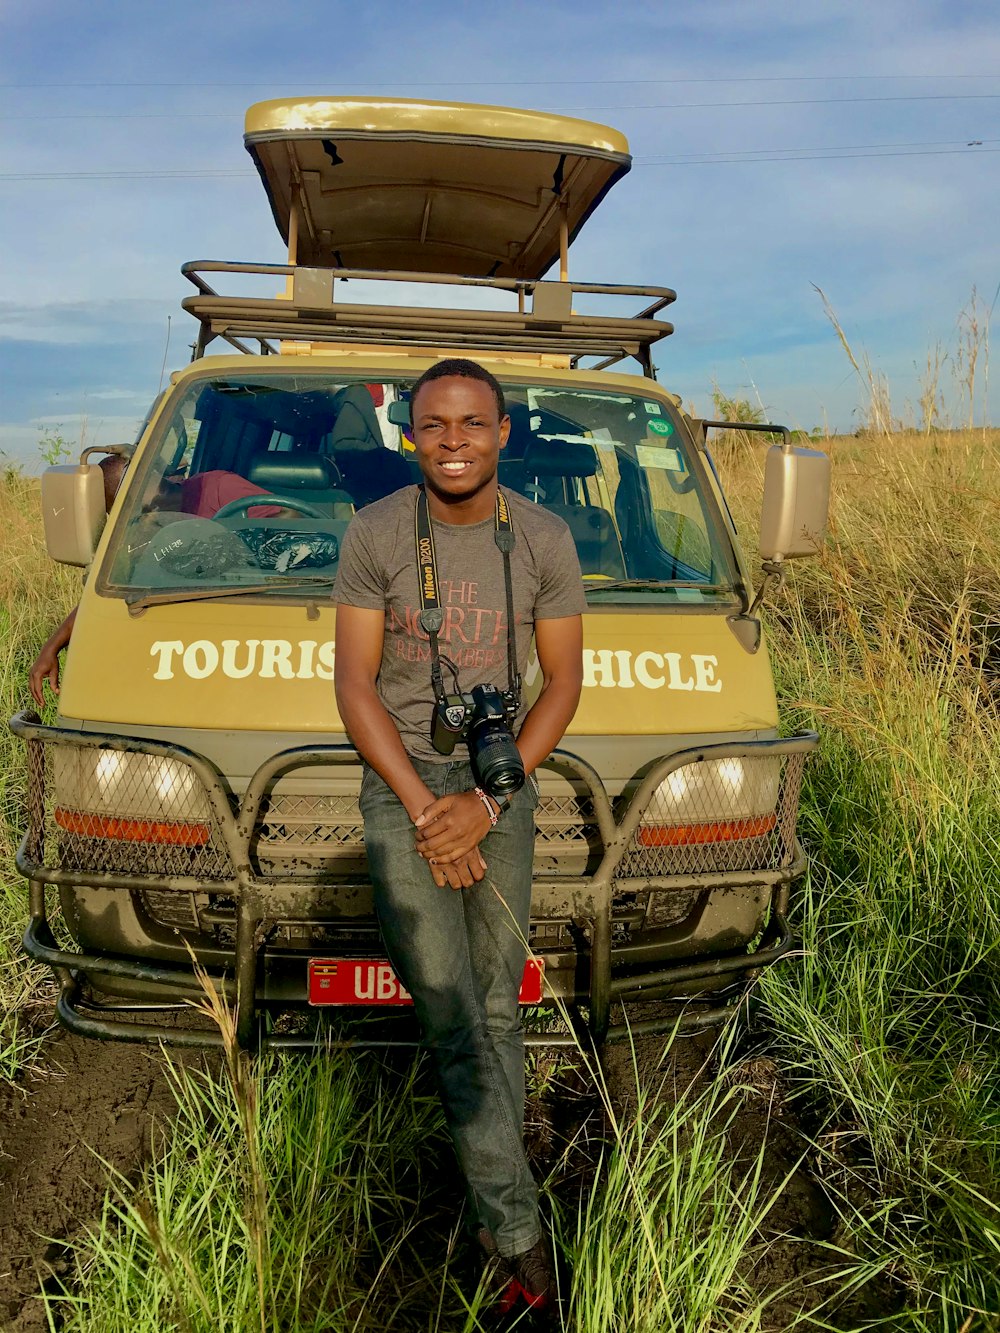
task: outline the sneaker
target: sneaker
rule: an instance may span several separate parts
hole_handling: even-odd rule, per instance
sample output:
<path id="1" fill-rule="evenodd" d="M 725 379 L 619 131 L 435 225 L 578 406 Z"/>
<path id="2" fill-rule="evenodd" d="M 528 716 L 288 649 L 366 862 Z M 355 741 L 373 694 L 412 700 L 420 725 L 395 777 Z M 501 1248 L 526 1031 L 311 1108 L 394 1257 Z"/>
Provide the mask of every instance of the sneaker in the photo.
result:
<path id="1" fill-rule="evenodd" d="M 547 1237 L 543 1234 L 531 1249 L 509 1258 L 504 1261 L 510 1274 L 510 1281 L 502 1300 L 503 1308 L 509 1311 L 522 1300 L 531 1310 L 556 1316 L 558 1305 L 558 1294 L 552 1256 Z"/>
<path id="2" fill-rule="evenodd" d="M 516 1293 L 510 1294 L 513 1275 L 508 1261 L 500 1254 L 494 1237 L 487 1227 L 481 1226 L 476 1233 L 476 1240 L 480 1250 L 482 1261 L 482 1282 L 491 1299 L 505 1315 L 516 1301 Z"/>

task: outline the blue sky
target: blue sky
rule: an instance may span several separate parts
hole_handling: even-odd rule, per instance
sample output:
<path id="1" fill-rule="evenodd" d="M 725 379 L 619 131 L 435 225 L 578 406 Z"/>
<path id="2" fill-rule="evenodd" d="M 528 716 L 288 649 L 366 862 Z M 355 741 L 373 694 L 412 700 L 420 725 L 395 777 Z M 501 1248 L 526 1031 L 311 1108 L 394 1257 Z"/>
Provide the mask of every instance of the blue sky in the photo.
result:
<path id="1" fill-rule="evenodd" d="M 35 467 L 40 431 L 91 444 L 130 438 L 158 387 L 170 315 L 169 369 L 186 361 L 194 326 L 178 307 L 187 290 L 178 265 L 191 258 L 283 259 L 282 247 L 242 141 L 242 114 L 253 100 L 302 94 L 369 93 L 502 103 L 562 111 L 611 124 L 628 134 L 636 164 L 583 231 L 570 258 L 574 278 L 674 286 L 676 331 L 657 354 L 663 382 L 708 415 L 712 389 L 761 399 L 771 417 L 798 427 L 854 428 L 864 396 L 812 285 L 824 288 L 850 340 L 888 379 L 896 415 L 916 414 L 926 354 L 939 343 L 954 356 L 961 314 L 975 285 L 987 310 L 999 285 L 1000 16 L 993 2 L 743 0 L 546 3 L 263 3 L 259 0 L 175 0 L 169 5 L 38 0 L 0 14 L 0 254 L 0 450 Z M 940 375 L 950 417 L 965 415 L 950 362 Z"/>

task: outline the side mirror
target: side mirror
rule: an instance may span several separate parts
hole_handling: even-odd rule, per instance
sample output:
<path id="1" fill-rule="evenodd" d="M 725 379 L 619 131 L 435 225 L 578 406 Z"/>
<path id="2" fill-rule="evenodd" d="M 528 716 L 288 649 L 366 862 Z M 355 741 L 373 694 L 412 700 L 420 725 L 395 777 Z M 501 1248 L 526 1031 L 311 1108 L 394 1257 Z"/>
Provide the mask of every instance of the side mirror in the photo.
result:
<path id="1" fill-rule="evenodd" d="M 127 458 L 131 451 L 123 446 L 85 448 L 77 465 L 58 465 L 47 468 L 42 477 L 42 506 L 45 540 L 48 553 L 53 560 L 70 565 L 85 567 L 91 562 L 106 521 L 104 474 L 101 467 L 88 461 L 92 454 L 118 454 Z"/>
<path id="2" fill-rule="evenodd" d="M 411 423 L 409 400 L 396 399 L 388 405 L 387 414 L 390 423 L 402 427 L 408 427 Z"/>
<path id="3" fill-rule="evenodd" d="M 91 562 L 106 519 L 103 473 L 97 465 L 84 463 L 77 465 L 61 465 L 49 467 L 42 475 L 42 503 L 45 539 L 49 556 L 57 562 L 78 566 L 87 566 Z"/>
<path id="4" fill-rule="evenodd" d="M 760 530 L 760 553 L 763 561 L 779 564 L 784 560 L 817 554 L 821 548 L 825 535 L 830 499 L 830 458 L 822 452 L 789 444 L 786 439 L 785 444 L 771 446 L 766 457 L 764 491 Z"/>

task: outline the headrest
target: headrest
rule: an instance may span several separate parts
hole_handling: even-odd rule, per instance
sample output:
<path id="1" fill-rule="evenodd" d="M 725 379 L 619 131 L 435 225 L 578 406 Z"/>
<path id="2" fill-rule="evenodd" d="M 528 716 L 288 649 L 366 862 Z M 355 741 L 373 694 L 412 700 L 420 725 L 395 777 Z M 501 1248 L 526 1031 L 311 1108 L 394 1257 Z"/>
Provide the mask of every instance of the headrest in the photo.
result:
<path id="1" fill-rule="evenodd" d="M 593 476 L 597 473 L 598 463 L 595 448 L 590 443 L 559 440 L 547 440 L 536 437 L 529 443 L 524 456 L 524 469 L 529 476 L 577 477 L 582 478 Z"/>
<path id="2" fill-rule="evenodd" d="M 302 490 L 323 491 L 340 488 L 341 482 L 339 471 L 334 463 L 318 453 L 304 452 L 279 452 L 263 451 L 252 456 L 248 473 L 248 480 L 264 489 L 277 492 Z"/>
<path id="3" fill-rule="evenodd" d="M 356 506 L 361 507 L 419 480 L 419 469 L 398 452 L 384 448 L 370 449 L 343 449 L 338 451 L 337 457 L 343 480 L 343 486 L 351 495 Z"/>

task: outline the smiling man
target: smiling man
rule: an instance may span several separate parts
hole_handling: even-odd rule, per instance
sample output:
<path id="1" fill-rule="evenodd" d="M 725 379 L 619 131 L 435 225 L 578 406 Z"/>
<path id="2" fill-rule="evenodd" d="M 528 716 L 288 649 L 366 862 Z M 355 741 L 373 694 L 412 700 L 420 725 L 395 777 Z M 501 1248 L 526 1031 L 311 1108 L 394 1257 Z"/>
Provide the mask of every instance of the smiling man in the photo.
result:
<path id="1" fill-rule="evenodd" d="M 524 1063 L 517 994 L 526 958 L 537 789 L 532 772 L 558 744 L 578 704 L 581 686 L 582 579 L 572 536 L 561 518 L 498 487 L 497 468 L 510 428 L 500 384 L 475 362 L 449 358 L 426 371 L 410 393 L 413 437 L 424 486 L 406 488 L 360 511 L 351 522 L 342 549 L 337 584 L 336 693 L 342 720 L 365 765 L 360 799 L 370 874 L 382 933 L 390 959 L 411 994 L 435 1068 L 445 1114 L 468 1185 L 472 1226 L 489 1258 L 502 1303 L 552 1309 L 554 1290 L 550 1252 L 539 1223 L 536 1190 L 523 1148 Z M 491 796 L 476 783 L 464 743 L 442 753 L 440 729 L 432 741 L 432 720 L 442 698 L 440 663 L 448 671 L 452 695 L 484 685 L 507 691 L 508 715 L 528 781 L 510 798 Z M 529 710 L 519 695 L 533 636 L 542 678 L 542 690 Z M 438 604 L 428 619 L 428 589 Z"/>

